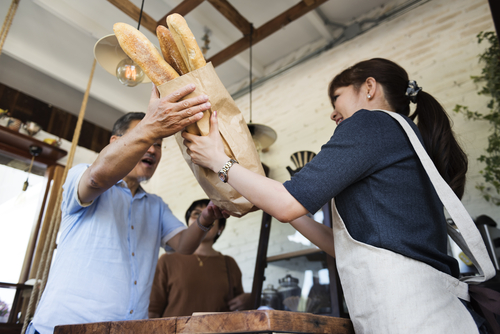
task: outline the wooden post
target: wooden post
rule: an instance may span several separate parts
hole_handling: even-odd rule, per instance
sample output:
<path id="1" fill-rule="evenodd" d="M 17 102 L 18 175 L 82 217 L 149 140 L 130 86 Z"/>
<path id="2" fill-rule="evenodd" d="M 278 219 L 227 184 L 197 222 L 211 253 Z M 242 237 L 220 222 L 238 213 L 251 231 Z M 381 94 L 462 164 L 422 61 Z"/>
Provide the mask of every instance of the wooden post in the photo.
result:
<path id="1" fill-rule="evenodd" d="M 52 216 L 49 214 L 53 212 L 56 203 L 58 190 L 62 187 L 62 177 L 64 170 L 64 166 L 56 165 L 49 167 L 48 174 L 51 175 L 47 186 L 48 198 L 44 216 L 42 212 L 40 214 L 40 220 L 43 216 L 43 224 L 42 222 L 40 233 L 36 229 L 36 234 L 39 234 L 38 241 L 35 234 L 34 240 L 30 240 L 29 248 L 33 247 L 37 244 L 36 250 L 34 254 L 32 253 L 29 259 L 25 259 L 25 266 L 27 261 L 32 262 L 31 269 L 29 272 L 29 276 L 26 277 L 30 279 L 34 279 L 39 266 L 44 244 L 45 244 L 49 228 L 49 224 Z M 24 281 L 20 281 L 20 283 L 24 283 Z M 24 274 L 22 274 L 22 278 Z"/>
<path id="2" fill-rule="evenodd" d="M 267 253 L 270 231 L 271 226 L 272 216 L 263 211 L 263 213 L 259 241 L 258 250 L 257 254 L 253 280 L 251 297 L 253 309 L 257 309 L 260 305 L 263 282 L 265 280 L 264 273 L 267 266 Z"/>
<path id="3" fill-rule="evenodd" d="M 500 44 L 500 2 L 497 0 L 489 0 L 489 4 L 491 13 L 495 28 L 497 37 L 498 38 Z"/>

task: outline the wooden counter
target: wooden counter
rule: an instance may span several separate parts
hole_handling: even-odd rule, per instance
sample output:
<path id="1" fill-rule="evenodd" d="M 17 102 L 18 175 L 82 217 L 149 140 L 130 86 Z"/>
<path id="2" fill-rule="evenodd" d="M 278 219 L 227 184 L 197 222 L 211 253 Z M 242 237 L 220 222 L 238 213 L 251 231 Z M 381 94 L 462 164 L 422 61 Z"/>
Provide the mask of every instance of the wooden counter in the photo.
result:
<path id="1" fill-rule="evenodd" d="M 344 334 L 354 334 L 352 322 L 348 319 L 294 312 L 280 311 L 257 310 L 250 311 L 219 313 L 183 317 L 179 317 L 145 320 L 108 322 L 59 326 L 55 328 L 54 334 L 100 334 L 167 333 L 171 334 L 184 333 L 194 334 L 199 333 L 270 333 L 274 332 L 291 333 L 321 333 Z"/>

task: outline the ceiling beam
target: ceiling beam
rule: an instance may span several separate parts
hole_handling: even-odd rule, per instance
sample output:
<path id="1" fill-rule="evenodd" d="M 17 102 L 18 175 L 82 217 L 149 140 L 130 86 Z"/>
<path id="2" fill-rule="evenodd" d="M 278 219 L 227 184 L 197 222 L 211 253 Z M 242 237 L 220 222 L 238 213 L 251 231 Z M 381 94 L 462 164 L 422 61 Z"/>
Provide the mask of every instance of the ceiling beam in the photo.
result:
<path id="1" fill-rule="evenodd" d="M 228 20 L 239 30 L 245 35 L 250 34 L 251 30 L 251 25 L 246 18 L 241 15 L 227 0 L 207 0 L 213 6 Z"/>
<path id="2" fill-rule="evenodd" d="M 122 11 L 137 22 L 139 21 L 140 13 L 140 8 L 128 0 L 107 0 L 112 4 Z M 148 30 L 156 36 L 156 32 L 157 22 L 150 16 L 143 11 L 141 21 L 141 26 L 145 27 Z"/>
<path id="3" fill-rule="evenodd" d="M 308 2 L 312 4 L 307 5 L 304 0 L 266 23 L 254 31 L 252 38 L 253 46 L 288 24 L 299 18 L 310 11 L 316 8 L 328 0 L 308 0 Z M 206 61 L 211 61 L 215 67 L 223 63 L 245 50 L 249 48 L 249 35 L 242 38 L 218 53 Z"/>
<path id="4" fill-rule="evenodd" d="M 177 13 L 181 15 L 181 16 L 185 16 L 203 2 L 205 0 L 184 0 L 178 5 L 174 8 L 157 22 L 157 25 L 162 25 L 167 26 L 166 19 L 170 14 Z"/>
<path id="5" fill-rule="evenodd" d="M 331 41 L 333 40 L 333 37 L 331 33 L 323 20 L 319 14 L 314 10 L 306 14 L 306 17 L 309 21 L 314 27 L 326 40 Z"/>

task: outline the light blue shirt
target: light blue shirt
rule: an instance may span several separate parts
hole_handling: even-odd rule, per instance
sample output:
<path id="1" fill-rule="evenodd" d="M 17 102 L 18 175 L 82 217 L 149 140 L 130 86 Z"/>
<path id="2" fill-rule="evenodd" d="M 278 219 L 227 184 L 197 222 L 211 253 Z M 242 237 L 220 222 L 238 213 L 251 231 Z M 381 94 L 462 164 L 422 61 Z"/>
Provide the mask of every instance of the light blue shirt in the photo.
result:
<path id="1" fill-rule="evenodd" d="M 186 228 L 173 214 L 159 196 L 146 193 L 140 186 L 134 198 L 124 181 L 120 181 L 97 198 L 88 206 L 82 205 L 78 199 L 77 188 L 80 178 L 88 166 L 83 164 L 74 167 L 70 170 L 63 188 L 62 219 L 57 251 L 49 276 L 47 284 L 32 322 L 26 333 L 33 334 L 35 329 L 42 334 L 52 333 L 56 325 L 109 321 L 144 319 L 148 317 L 149 298 L 160 246 L 165 247 L 168 240 Z"/>

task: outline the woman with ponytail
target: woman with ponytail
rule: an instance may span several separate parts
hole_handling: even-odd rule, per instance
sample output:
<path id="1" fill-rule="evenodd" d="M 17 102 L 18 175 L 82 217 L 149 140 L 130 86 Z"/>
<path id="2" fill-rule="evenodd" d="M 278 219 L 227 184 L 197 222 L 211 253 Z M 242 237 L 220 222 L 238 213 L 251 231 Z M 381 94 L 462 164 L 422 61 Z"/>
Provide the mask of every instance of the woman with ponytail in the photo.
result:
<path id="1" fill-rule="evenodd" d="M 468 285 L 459 281 L 458 262 L 447 254 L 447 225 L 442 205 L 458 207 L 464 191 L 467 158 L 454 137 L 447 114 L 437 101 L 409 78 L 405 70 L 392 61 L 377 58 L 361 62 L 336 75 L 329 86 L 329 96 L 334 110 L 330 117 L 337 125 L 334 133 L 318 154 L 288 181 L 283 184 L 248 171 L 227 156 L 218 130 L 217 113 L 212 112 L 210 133 L 206 136 L 196 136 L 183 132 L 184 141 L 193 162 L 213 171 L 251 202 L 282 222 L 289 223 L 321 249 L 335 257 L 349 312 L 356 333 L 478 333 L 482 322 L 473 311 L 468 309 Z M 315 222 L 305 214 L 314 213 L 332 199 L 333 228 Z M 491 275 L 491 264 L 483 244 L 477 241 L 473 226 L 474 242 L 466 241 L 475 257 L 487 267 L 485 276 Z M 416 110 L 410 115 L 410 103 L 416 103 Z M 451 200 L 455 205 L 446 205 Z"/>

